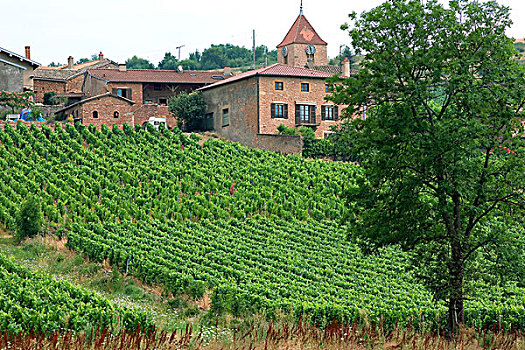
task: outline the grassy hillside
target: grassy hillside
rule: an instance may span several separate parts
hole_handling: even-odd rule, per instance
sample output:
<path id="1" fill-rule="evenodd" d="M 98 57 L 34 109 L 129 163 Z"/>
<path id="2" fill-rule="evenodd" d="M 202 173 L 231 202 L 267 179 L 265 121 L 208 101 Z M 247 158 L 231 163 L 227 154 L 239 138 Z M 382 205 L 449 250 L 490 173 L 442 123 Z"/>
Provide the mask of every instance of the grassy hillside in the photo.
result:
<path id="1" fill-rule="evenodd" d="M 321 324 L 334 320 L 355 321 L 367 320 L 383 322 L 388 327 L 411 322 L 426 327 L 444 324 L 444 306 L 433 302 L 429 293 L 417 283 L 408 266 L 406 254 L 394 249 L 385 250 L 378 255 L 364 256 L 357 247 L 346 240 L 347 230 L 337 222 L 345 213 L 342 193 L 351 186 L 358 166 L 310 160 L 244 148 L 236 144 L 211 139 L 201 146 L 195 136 L 188 137 L 177 131 L 146 131 L 125 126 L 123 130 L 80 126 L 40 130 L 20 124 L 15 128 L 8 126 L 0 134 L 0 223 L 12 230 L 15 226 L 14 217 L 23 198 L 30 193 L 38 195 L 48 225 L 67 237 L 70 248 L 97 261 L 107 261 L 122 272 L 130 274 L 149 284 L 161 286 L 168 295 L 188 294 L 199 299 L 204 293 L 212 295 L 212 310 L 242 316 L 252 312 L 274 313 L 281 310 L 307 316 Z M 466 303 L 467 324 L 480 328 L 498 323 L 499 319 L 507 326 L 525 329 L 525 289 L 511 282 L 493 288 L 477 280 L 476 291 Z"/>

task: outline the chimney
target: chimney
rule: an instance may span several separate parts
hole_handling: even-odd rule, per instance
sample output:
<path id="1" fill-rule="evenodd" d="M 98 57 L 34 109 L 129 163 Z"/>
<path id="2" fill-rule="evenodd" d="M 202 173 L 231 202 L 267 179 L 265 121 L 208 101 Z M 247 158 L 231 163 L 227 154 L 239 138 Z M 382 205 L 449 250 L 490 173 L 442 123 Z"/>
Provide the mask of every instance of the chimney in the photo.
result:
<path id="1" fill-rule="evenodd" d="M 351 72 L 350 71 L 350 62 L 348 58 L 349 57 L 345 57 L 342 62 L 341 65 L 341 75 L 344 77 L 350 77 Z"/>
<path id="2" fill-rule="evenodd" d="M 99 61 L 100 60 L 103 60 L 104 58 L 104 56 L 102 52 L 100 52 L 98 56 Z"/>
<path id="3" fill-rule="evenodd" d="M 25 46 L 25 56 L 27 59 L 31 59 L 30 54 L 30 46 Z"/>
<path id="4" fill-rule="evenodd" d="M 66 68 L 71 69 L 75 69 L 73 68 L 74 64 L 74 60 L 72 56 L 69 56 L 68 59 L 68 67 Z"/>
<path id="5" fill-rule="evenodd" d="M 225 67 L 224 65 L 224 70 L 223 74 L 226 75 L 230 76 L 231 75 L 232 75 L 231 67 L 227 65 Z"/>
<path id="6" fill-rule="evenodd" d="M 183 71 L 183 66 L 179 64 L 177 67 L 177 69 L 179 73 L 183 73 L 184 69 Z"/>
<path id="7" fill-rule="evenodd" d="M 126 64 L 125 63 L 123 64 L 119 64 L 118 66 L 118 70 L 121 72 L 126 72 L 127 70 Z"/>

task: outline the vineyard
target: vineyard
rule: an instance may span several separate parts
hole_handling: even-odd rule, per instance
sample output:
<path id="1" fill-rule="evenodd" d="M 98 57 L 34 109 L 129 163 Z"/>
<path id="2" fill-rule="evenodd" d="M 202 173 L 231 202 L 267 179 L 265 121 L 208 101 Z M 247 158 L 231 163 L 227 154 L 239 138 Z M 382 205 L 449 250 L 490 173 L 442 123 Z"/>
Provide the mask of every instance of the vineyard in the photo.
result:
<path id="1" fill-rule="evenodd" d="M 410 272 L 406 255 L 397 249 L 385 249 L 378 255 L 366 256 L 346 239 L 347 231 L 337 220 L 346 214 L 341 196 L 359 170 L 355 165 L 306 160 L 296 156 L 282 156 L 212 139 L 201 145 L 195 137 L 188 137 L 178 131 L 106 128 L 98 129 L 81 125 L 40 129 L 19 124 L 0 132 L 0 224 L 13 230 L 19 203 L 30 193 L 39 197 L 47 225 L 56 228 L 58 235 L 67 237 L 69 248 L 96 261 L 107 261 L 122 272 L 136 277 L 148 284 L 161 286 L 170 294 L 188 293 L 198 297 L 211 292 L 213 312 L 228 312 L 240 316 L 258 311 L 271 315 L 280 310 L 311 318 L 315 323 L 322 324 L 335 320 L 351 323 L 366 319 L 392 327 L 398 324 L 417 324 L 427 328 L 445 324 L 445 306 L 434 302 L 431 296 L 415 279 Z M 525 290 L 510 282 L 496 288 L 478 281 L 475 295 L 465 303 L 467 325 L 481 328 L 501 323 L 508 327 L 525 329 Z M 32 329 L 31 322 L 12 324 L 0 324 L 0 329 Z M 74 316 L 66 324 L 63 317 L 57 323 L 61 327 L 74 329 Z M 105 325 L 109 322 L 102 310 L 99 314 L 100 324 Z M 4 274 L 0 283 L 10 285 L 8 277 Z M 10 293 L 0 289 L 0 300 Z M 69 312 L 53 310 L 58 317 Z"/>

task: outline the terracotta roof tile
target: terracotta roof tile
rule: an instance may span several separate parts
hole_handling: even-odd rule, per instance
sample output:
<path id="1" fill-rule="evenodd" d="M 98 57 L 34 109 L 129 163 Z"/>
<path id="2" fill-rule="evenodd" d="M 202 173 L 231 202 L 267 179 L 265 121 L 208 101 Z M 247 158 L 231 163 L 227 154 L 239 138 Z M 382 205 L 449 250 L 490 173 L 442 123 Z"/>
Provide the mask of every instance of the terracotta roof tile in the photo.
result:
<path id="1" fill-rule="evenodd" d="M 294 43 L 304 44 L 323 45 L 328 45 L 317 33 L 313 27 L 306 18 L 303 14 L 300 14 L 281 43 L 276 47 L 278 48 Z"/>
<path id="2" fill-rule="evenodd" d="M 91 75 L 110 82 L 137 82 L 160 83 L 183 83 L 206 84 L 211 84 L 220 80 L 226 79 L 230 76 L 225 76 L 222 72 L 212 71 L 185 71 L 181 72 L 173 70 L 154 70 L 132 69 L 128 69 L 125 71 L 120 71 L 117 69 L 90 69 L 88 71 Z"/>
<path id="3" fill-rule="evenodd" d="M 334 75 L 332 73 L 296 67 L 277 63 L 266 67 L 253 70 L 234 76 L 226 80 L 214 83 L 214 84 L 199 89 L 202 90 L 218 86 L 237 81 L 259 75 L 262 76 L 287 76 L 292 77 L 315 78 L 325 79 Z"/>

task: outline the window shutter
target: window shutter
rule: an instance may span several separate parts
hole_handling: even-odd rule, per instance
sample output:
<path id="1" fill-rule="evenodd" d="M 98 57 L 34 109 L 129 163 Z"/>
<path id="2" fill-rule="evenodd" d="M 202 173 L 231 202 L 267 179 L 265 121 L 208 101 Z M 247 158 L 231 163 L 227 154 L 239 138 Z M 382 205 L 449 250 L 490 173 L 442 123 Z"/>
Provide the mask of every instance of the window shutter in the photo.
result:
<path id="1" fill-rule="evenodd" d="M 117 95 L 118 95 L 118 89 L 114 88 L 112 90 L 112 94 Z"/>
<path id="2" fill-rule="evenodd" d="M 288 104 L 284 104 L 283 107 L 283 117 L 284 119 L 288 119 Z"/>
<path id="3" fill-rule="evenodd" d="M 326 120 L 326 106 L 322 105 L 321 108 L 321 120 Z"/>
<path id="4" fill-rule="evenodd" d="M 339 120 L 338 107 L 339 106 L 334 106 L 334 118 L 336 121 Z"/>
<path id="5" fill-rule="evenodd" d="M 299 125 L 300 123 L 300 105 L 296 104 L 295 107 L 295 121 L 296 125 Z"/>
<path id="6" fill-rule="evenodd" d="M 132 100 L 132 89 L 128 89 L 128 94 L 127 98 L 130 100 Z"/>
<path id="7" fill-rule="evenodd" d="M 316 123 L 316 106 L 310 106 L 310 122 L 314 124 Z"/>
<path id="8" fill-rule="evenodd" d="M 275 118 L 275 104 L 273 103 L 271 103 L 271 118 Z"/>

